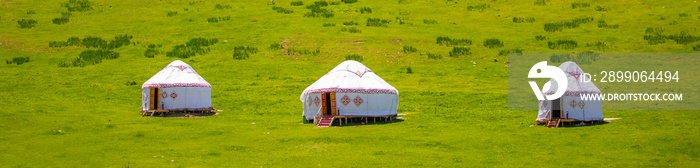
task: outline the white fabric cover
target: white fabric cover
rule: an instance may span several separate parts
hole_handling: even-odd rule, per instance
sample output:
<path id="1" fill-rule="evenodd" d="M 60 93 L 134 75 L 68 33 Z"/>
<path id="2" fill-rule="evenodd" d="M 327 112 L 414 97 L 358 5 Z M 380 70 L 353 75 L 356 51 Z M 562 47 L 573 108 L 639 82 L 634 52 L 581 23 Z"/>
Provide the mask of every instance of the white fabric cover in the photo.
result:
<path id="1" fill-rule="evenodd" d="M 562 118 L 567 118 L 568 113 L 568 119 L 575 119 L 585 121 L 591 121 L 602 120 L 604 119 L 602 109 L 602 101 L 599 100 L 595 101 L 591 100 L 583 101 L 580 98 L 580 94 L 599 94 L 601 92 L 593 82 L 580 82 L 579 78 L 584 78 L 585 81 L 591 80 L 585 76 L 583 71 L 575 62 L 568 61 L 561 64 L 559 68 L 563 70 L 567 76 L 568 84 L 567 90 L 561 98 L 561 106 Z M 539 107 L 537 119 L 538 122 L 550 119 L 546 118 L 546 114 L 552 107 L 552 100 L 545 100 L 543 101 L 539 101 Z M 550 95 L 555 93 L 558 87 L 558 86 L 555 80 L 550 80 L 551 84 L 550 89 L 544 92 L 545 95 Z"/>
<path id="2" fill-rule="evenodd" d="M 150 101 L 151 96 L 160 96 L 162 107 L 161 109 L 172 110 L 204 110 L 212 108 L 211 101 L 211 85 L 205 80 L 189 65 L 179 60 L 175 60 L 168 65 L 155 75 L 145 82 L 142 86 L 142 110 L 147 110 L 150 105 Z M 150 88 L 160 88 L 160 93 L 157 95 L 150 95 Z"/>
<path id="3" fill-rule="evenodd" d="M 397 114 L 398 101 L 398 91 L 393 87 L 361 63 L 356 61 L 349 60 L 343 62 L 305 89 L 299 98 L 303 103 L 303 115 L 308 119 L 313 119 L 322 106 L 322 102 L 317 104 L 316 99 L 320 101 L 322 93 L 331 92 L 336 92 L 336 105 L 339 115 L 368 116 L 384 116 Z M 343 103 L 345 95 L 350 100 L 345 100 L 347 104 Z M 357 97 L 360 103 L 356 104 L 355 100 Z"/>

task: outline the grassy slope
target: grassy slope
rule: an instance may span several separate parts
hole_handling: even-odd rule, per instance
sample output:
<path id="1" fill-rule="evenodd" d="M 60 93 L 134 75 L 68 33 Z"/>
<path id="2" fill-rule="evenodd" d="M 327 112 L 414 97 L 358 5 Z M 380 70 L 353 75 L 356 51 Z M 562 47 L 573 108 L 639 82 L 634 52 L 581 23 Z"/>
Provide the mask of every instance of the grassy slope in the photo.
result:
<path id="1" fill-rule="evenodd" d="M 694 52 L 690 46 L 670 42 L 650 46 L 642 37 L 647 27 L 663 27 L 672 35 L 686 29 L 691 35 L 700 35 L 696 29 L 699 22 L 698 4 L 693 2 L 645 2 L 590 1 L 591 7 L 571 10 L 569 1 L 551 2 L 544 6 L 535 6 L 532 1 L 483 1 L 479 2 L 413 1 L 398 5 L 397 1 L 366 2 L 328 6 L 336 12 L 334 18 L 306 18 L 301 16 L 308 11 L 302 6 L 291 7 L 288 1 L 277 1 L 277 5 L 295 10 L 292 14 L 275 13 L 267 2 L 182 2 L 121 0 L 95 3 L 94 10 L 74 13 L 69 24 L 55 25 L 50 22 L 67 10 L 59 6 L 64 1 L 0 1 L 0 61 L 19 56 L 31 57 L 31 61 L 22 65 L 0 64 L 0 107 L 0 164 L 9 167 L 124 167 L 227 166 L 346 166 L 355 167 L 378 166 L 536 166 L 546 164 L 565 166 L 653 166 L 698 167 L 698 111 L 605 111 L 606 116 L 624 118 L 608 124 L 586 127 L 551 129 L 529 126 L 534 123 L 535 111 L 507 111 L 507 72 L 502 62 L 508 58 L 496 55 L 500 49 L 521 48 L 526 52 L 561 52 L 602 51 L 582 44 L 601 41 L 613 45 L 607 52 Z M 302 90 L 344 59 L 347 54 L 364 54 L 366 65 L 398 89 L 401 94 L 399 113 L 405 114 L 406 121 L 388 124 L 320 129 L 300 124 L 301 103 L 297 99 Z M 201 119 L 139 117 L 140 84 L 174 59 L 160 55 L 150 59 L 143 56 L 147 44 L 163 44 L 163 52 L 194 37 L 219 38 L 209 54 L 184 59 L 214 86 L 212 98 L 214 107 L 225 110 L 220 115 Z M 121 34 L 133 35 L 137 44 L 119 48 L 120 58 L 84 68 L 58 68 L 58 62 L 74 60 L 84 47 L 47 48 L 48 42 L 64 40 L 73 36 L 97 36 L 108 39 Z M 437 36 L 472 39 L 472 55 L 453 59 L 446 55 L 453 48 L 434 44 Z M 571 19 L 586 16 L 594 17 L 597 21 L 554 33 L 542 31 L 544 23 Z M 281 51 L 267 49 L 268 45 L 286 40 L 298 48 L 322 51 L 318 56 L 306 55 L 290 58 Z M 550 40 L 569 39 L 578 41 L 580 47 L 570 50 L 549 50 L 545 41 L 535 41 L 534 35 L 546 35 Z M 233 47 L 240 45 L 252 46 L 262 50 L 247 60 L 231 59 Z M 400 52 L 403 45 L 415 46 L 421 53 L 439 53 L 445 59 L 433 60 L 422 54 Z M 505 42 L 505 47 L 490 50 L 480 45 L 485 38 L 498 38 Z M 361 33 L 340 32 L 343 21 L 358 21 Z M 364 27 L 367 18 L 379 18 L 393 21 L 386 27 Z M 39 21 L 34 29 L 20 29 L 15 20 L 32 18 Z M 608 24 L 620 24 L 620 29 L 602 29 L 595 26 L 602 17 Z M 482 12 L 466 10 L 466 6 L 487 3 L 491 6 Z M 512 23 L 513 16 L 536 18 L 535 23 Z M 205 23 L 208 17 L 231 16 L 231 20 L 217 23 Z M 354 12 L 361 7 L 372 7 L 372 15 Z M 213 7 L 218 3 L 232 5 L 231 9 L 217 10 Z M 611 11 L 601 12 L 593 10 L 597 5 L 610 7 Z M 438 24 L 424 24 L 423 19 L 436 19 Z M 395 17 L 403 17 L 408 24 L 399 25 Z M 413 68 L 413 74 L 402 73 L 402 67 Z M 177 15 L 168 18 L 167 11 L 178 11 Z M 125 86 L 126 81 L 136 81 L 139 85 Z M 336 27 L 322 27 L 322 23 L 335 23 Z M 679 13 L 689 13 L 690 17 L 679 17 Z M 37 14 L 26 14 L 31 9 Z"/>

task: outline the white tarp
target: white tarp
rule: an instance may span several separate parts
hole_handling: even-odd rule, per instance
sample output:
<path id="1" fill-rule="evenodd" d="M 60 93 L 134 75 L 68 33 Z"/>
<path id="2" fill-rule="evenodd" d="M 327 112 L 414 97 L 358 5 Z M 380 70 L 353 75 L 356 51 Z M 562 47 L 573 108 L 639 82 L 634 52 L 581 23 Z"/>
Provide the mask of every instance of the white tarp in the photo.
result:
<path id="1" fill-rule="evenodd" d="M 150 101 L 151 96 L 159 96 L 161 101 L 162 109 L 171 110 L 203 110 L 212 108 L 211 101 L 211 85 L 205 80 L 189 65 L 179 60 L 175 60 L 168 65 L 148 80 L 142 85 L 142 102 L 142 111 L 150 107 Z M 159 95 L 150 95 L 150 88 L 160 88 Z"/>
<path id="2" fill-rule="evenodd" d="M 321 93 L 334 92 L 335 94 L 337 111 L 339 115 L 368 116 L 384 116 L 397 114 L 398 101 L 398 91 L 368 68 L 362 64 L 356 61 L 349 60 L 340 64 L 333 69 L 304 90 L 300 98 L 303 103 L 303 115 L 308 119 L 313 119 L 316 115 L 319 109 L 323 106 L 321 101 L 322 97 Z"/>
<path id="3" fill-rule="evenodd" d="M 574 62 L 568 61 L 560 65 L 559 68 L 563 70 L 567 76 L 568 84 L 565 94 L 560 98 L 561 102 L 561 118 L 567 118 L 567 114 L 569 119 L 575 119 L 585 121 L 603 120 L 602 103 L 600 100 L 596 101 L 591 100 L 583 101 L 580 98 L 580 94 L 598 94 L 601 92 L 592 81 L 590 82 L 581 82 L 580 78 L 585 78 L 584 81 L 591 80 L 582 74 L 584 74 L 583 70 Z M 539 107 L 537 121 L 542 121 L 550 118 L 546 118 L 547 113 L 552 107 L 552 103 L 555 101 L 547 100 L 539 101 Z M 550 95 L 555 93 L 558 87 L 555 80 L 550 80 L 551 86 L 549 90 L 543 93 L 546 95 Z"/>

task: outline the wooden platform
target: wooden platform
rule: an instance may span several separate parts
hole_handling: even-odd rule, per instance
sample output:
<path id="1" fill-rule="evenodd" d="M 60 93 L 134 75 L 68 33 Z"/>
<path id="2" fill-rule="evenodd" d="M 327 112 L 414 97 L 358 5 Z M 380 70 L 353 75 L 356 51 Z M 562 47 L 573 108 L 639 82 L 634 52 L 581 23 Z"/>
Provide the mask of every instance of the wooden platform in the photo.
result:
<path id="1" fill-rule="evenodd" d="M 216 113 L 217 111 L 218 110 L 211 108 L 213 109 L 207 110 L 194 110 L 190 111 L 186 110 L 152 110 L 142 111 L 142 117 L 145 116 L 155 116 L 153 115 L 163 116 L 172 113 Z"/>

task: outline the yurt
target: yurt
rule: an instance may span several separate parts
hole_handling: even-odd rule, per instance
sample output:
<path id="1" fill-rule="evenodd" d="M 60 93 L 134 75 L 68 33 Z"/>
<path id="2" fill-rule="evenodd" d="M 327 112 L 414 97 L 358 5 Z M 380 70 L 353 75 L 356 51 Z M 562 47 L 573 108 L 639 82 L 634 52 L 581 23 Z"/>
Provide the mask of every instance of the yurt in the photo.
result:
<path id="1" fill-rule="evenodd" d="M 211 102 L 211 85 L 205 80 L 189 65 L 179 60 L 175 60 L 153 76 L 142 85 L 142 105 L 141 110 L 145 113 L 150 110 L 151 114 L 158 112 L 173 112 L 184 111 L 186 112 L 209 111 L 213 110 Z"/>
<path id="2" fill-rule="evenodd" d="M 378 76 L 371 70 L 361 63 L 353 60 L 348 60 L 340 64 L 305 89 L 299 98 L 303 104 L 303 114 L 305 122 L 314 121 L 320 126 L 329 126 L 335 118 L 342 125 L 342 120 L 347 124 L 349 119 L 360 120 L 364 122 L 390 120 L 396 118 L 399 99 L 398 92 L 395 88 Z"/>
<path id="3" fill-rule="evenodd" d="M 555 126 L 559 126 L 559 122 L 579 122 L 600 121 L 604 120 L 602 109 L 602 101 L 598 100 L 589 100 L 583 101 L 580 97 L 581 94 L 600 94 L 601 92 L 592 81 L 584 75 L 583 71 L 575 62 L 567 61 L 558 67 L 564 71 L 568 81 L 568 85 L 565 94 L 558 99 L 552 100 L 547 100 L 539 101 L 539 107 L 537 119 L 537 123 L 544 123 L 549 122 Z M 555 80 L 550 80 L 551 84 L 551 88 L 543 93 L 545 95 L 551 95 L 555 93 L 558 87 Z M 588 82 L 581 82 L 580 78 L 586 78 L 582 81 L 590 81 Z M 555 121 L 558 123 L 552 123 L 549 121 Z"/>

